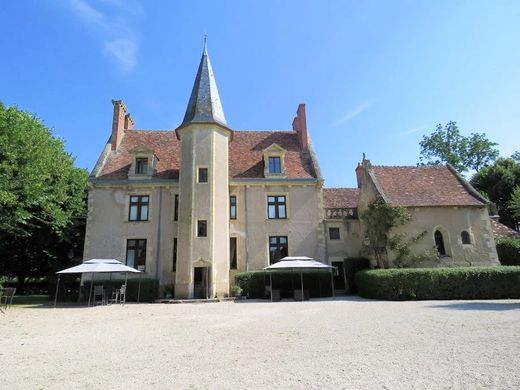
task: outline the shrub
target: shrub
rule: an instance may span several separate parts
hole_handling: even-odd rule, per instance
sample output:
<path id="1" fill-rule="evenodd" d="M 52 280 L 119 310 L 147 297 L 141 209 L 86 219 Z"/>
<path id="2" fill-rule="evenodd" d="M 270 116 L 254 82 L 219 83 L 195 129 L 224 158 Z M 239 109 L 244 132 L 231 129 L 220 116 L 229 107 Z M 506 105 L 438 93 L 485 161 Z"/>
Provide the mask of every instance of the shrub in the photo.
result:
<path id="1" fill-rule="evenodd" d="M 344 270 L 346 278 L 347 284 L 349 286 L 346 286 L 350 293 L 355 294 L 358 292 L 355 276 L 356 273 L 361 270 L 370 268 L 370 261 L 366 258 L 347 258 L 344 262 Z"/>
<path id="2" fill-rule="evenodd" d="M 242 290 L 242 294 L 250 298 L 270 298 L 266 291 L 266 286 L 270 286 L 270 277 L 269 272 L 260 271 L 241 272 L 235 275 L 235 282 Z M 330 272 L 318 271 L 304 271 L 303 276 L 304 290 L 309 290 L 311 297 L 332 296 L 331 285 L 331 279 Z M 280 290 L 282 298 L 292 298 L 294 289 L 300 289 L 301 279 L 299 272 L 277 271 L 272 273 L 273 289 Z"/>
<path id="3" fill-rule="evenodd" d="M 452 268 L 365 270 L 356 273 L 356 282 L 361 296 L 366 298 L 390 300 L 425 300 L 448 299 L 491 299 L 520 298 L 520 267 L 491 266 L 493 267 L 462 267 Z"/>
<path id="4" fill-rule="evenodd" d="M 502 265 L 520 265 L 520 239 L 506 237 L 496 239 L 496 247 L 499 259 Z"/>

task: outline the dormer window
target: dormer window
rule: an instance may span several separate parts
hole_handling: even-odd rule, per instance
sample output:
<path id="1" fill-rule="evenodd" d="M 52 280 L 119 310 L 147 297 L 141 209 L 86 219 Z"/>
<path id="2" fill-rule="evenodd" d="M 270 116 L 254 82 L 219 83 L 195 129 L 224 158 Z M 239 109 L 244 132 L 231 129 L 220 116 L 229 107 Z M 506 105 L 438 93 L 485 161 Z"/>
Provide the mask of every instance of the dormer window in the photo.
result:
<path id="1" fill-rule="evenodd" d="M 272 156 L 268 157 L 269 173 L 272 174 L 280 174 L 281 172 L 281 166 L 280 157 L 276 156 L 277 157 L 270 157 Z"/>
<path id="2" fill-rule="evenodd" d="M 263 151 L 264 161 L 264 177 L 273 177 L 275 178 L 286 177 L 285 162 L 285 156 L 286 150 L 280 146 L 274 143 Z"/>
<path id="3" fill-rule="evenodd" d="M 148 172 L 148 158 L 136 158 L 135 169 L 135 173 L 138 174 L 147 174 Z"/>
<path id="4" fill-rule="evenodd" d="M 150 179 L 155 173 L 156 168 L 159 160 L 152 150 L 144 146 L 140 146 L 130 150 L 130 152 L 132 159 L 131 165 L 128 174 L 128 178 L 132 180 L 137 180 Z"/>

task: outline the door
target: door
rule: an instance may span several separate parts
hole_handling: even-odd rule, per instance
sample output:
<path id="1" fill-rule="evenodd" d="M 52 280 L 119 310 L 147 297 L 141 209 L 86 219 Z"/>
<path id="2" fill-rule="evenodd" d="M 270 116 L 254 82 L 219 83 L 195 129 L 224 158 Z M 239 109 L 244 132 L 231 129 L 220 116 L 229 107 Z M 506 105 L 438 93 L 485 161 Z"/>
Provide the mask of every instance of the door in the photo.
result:
<path id="1" fill-rule="evenodd" d="M 334 267 L 334 289 L 337 290 L 345 290 L 345 280 L 344 267 L 344 263 L 342 262 L 332 262 L 332 266 Z"/>
<path id="2" fill-rule="evenodd" d="M 209 267 L 194 267 L 194 299 L 207 299 L 209 290 Z"/>

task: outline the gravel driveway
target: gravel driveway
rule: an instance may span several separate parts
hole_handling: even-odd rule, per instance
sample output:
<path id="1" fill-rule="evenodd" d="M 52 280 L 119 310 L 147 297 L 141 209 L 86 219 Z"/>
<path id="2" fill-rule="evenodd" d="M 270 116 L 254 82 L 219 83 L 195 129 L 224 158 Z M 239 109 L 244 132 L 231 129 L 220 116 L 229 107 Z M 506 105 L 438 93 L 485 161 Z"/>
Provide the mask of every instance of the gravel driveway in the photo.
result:
<path id="1" fill-rule="evenodd" d="M 520 300 L 388 302 L 372 301 L 355 298 L 345 299 L 271 303 L 263 301 L 253 301 L 171 305 L 165 304 L 130 304 L 123 307 L 117 305 L 91 308 L 12 308 L 0 317 L 0 389 L 138 389 L 161 388 L 250 389 L 255 388 L 302 389 L 325 388 L 364 389 L 520 389 Z"/>

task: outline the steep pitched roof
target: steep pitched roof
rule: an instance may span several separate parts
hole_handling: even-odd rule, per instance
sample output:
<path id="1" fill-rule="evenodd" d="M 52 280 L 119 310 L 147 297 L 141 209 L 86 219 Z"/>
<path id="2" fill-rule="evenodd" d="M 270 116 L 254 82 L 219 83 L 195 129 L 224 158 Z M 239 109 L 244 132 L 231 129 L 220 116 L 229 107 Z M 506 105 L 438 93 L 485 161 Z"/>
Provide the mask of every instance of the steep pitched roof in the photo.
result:
<path id="1" fill-rule="evenodd" d="M 297 133 L 290 131 L 235 131 L 233 140 L 229 143 L 229 175 L 233 178 L 263 178 L 263 150 L 275 142 L 286 150 L 285 159 L 287 178 L 294 179 L 316 178 L 310 154 L 301 150 Z M 122 141 L 116 151 L 110 151 L 97 179 L 126 179 L 132 162 L 131 149 L 141 146 L 152 149 L 159 160 L 155 177 L 165 179 L 178 179 L 180 164 L 180 143 L 177 139 L 174 131 L 126 130 Z"/>
<path id="2" fill-rule="evenodd" d="M 368 171 L 373 175 L 385 198 L 390 204 L 409 207 L 434 206 L 483 206 L 485 201 L 454 169 L 447 166 L 372 166 Z"/>
<path id="3" fill-rule="evenodd" d="M 227 125 L 217 87 L 214 75 L 206 46 L 205 45 L 200 62 L 189 101 L 183 121 L 180 127 L 193 123 L 217 123 L 226 127 Z"/>
<path id="4" fill-rule="evenodd" d="M 520 233 L 497 221 L 493 219 L 491 219 L 491 225 L 494 237 L 498 238 L 501 237 L 507 237 L 516 238 L 520 239 Z"/>
<path id="5" fill-rule="evenodd" d="M 359 188 L 323 188 L 323 198 L 324 208 L 357 208 L 359 197 Z"/>

